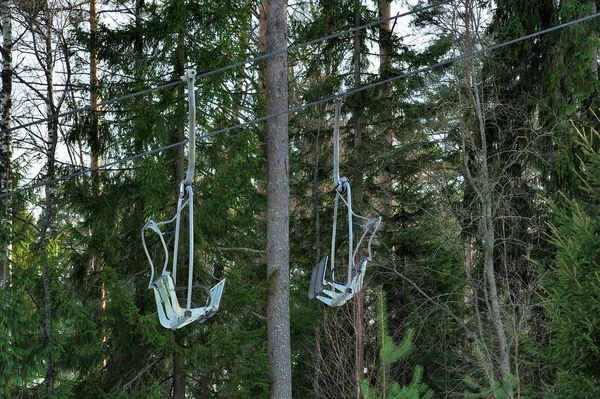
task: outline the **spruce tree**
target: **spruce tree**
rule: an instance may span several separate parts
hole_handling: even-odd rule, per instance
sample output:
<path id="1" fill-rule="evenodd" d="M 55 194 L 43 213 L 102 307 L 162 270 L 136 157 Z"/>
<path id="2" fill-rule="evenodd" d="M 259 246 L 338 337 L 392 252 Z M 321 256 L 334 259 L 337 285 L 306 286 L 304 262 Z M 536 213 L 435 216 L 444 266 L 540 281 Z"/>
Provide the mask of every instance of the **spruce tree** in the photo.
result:
<path id="1" fill-rule="evenodd" d="M 556 248 L 556 257 L 549 270 L 542 273 L 542 282 L 544 290 L 544 305 L 550 322 L 548 326 L 550 340 L 547 352 L 548 366 L 547 398 L 593 398 L 599 396 L 598 384 L 600 380 L 600 330 L 598 288 L 600 284 L 598 250 L 599 241 L 598 234 L 600 227 L 598 219 L 598 206 L 600 178 L 600 135 L 595 127 L 583 128 L 576 128 L 577 135 L 576 142 L 581 146 L 579 182 L 581 190 L 588 195 L 586 200 L 564 197 L 561 203 L 553 203 L 552 243 Z"/>
<path id="2" fill-rule="evenodd" d="M 380 290 L 377 295 L 377 319 L 379 338 L 379 360 L 380 362 L 377 381 L 378 385 L 372 387 L 367 380 L 362 380 L 361 384 L 365 399 L 428 399 L 433 397 L 433 391 L 429 390 L 426 385 L 422 383 L 423 373 L 423 368 L 419 366 L 415 367 L 413 376 L 411 381 L 407 386 L 402 386 L 396 381 L 391 381 L 390 367 L 395 363 L 407 358 L 413 347 L 413 342 L 414 331 L 409 329 L 400 344 L 395 345 L 392 338 L 389 334 L 387 304 L 385 292 Z"/>

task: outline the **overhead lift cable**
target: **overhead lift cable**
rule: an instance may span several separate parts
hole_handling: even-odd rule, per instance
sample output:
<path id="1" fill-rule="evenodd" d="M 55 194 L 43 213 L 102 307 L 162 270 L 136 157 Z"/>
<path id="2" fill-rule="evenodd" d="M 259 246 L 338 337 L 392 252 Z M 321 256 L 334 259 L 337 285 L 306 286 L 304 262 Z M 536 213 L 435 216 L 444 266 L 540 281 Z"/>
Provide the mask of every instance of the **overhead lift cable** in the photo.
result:
<path id="1" fill-rule="evenodd" d="M 351 88 L 345 91 L 344 95 L 348 96 L 354 94 L 376 87 L 423 73 L 428 72 L 434 69 L 473 57 L 479 56 L 494 50 L 565 28 L 576 24 L 600 17 L 600 13 L 597 13 L 568 22 L 505 42 L 453 58 L 425 67 L 362 86 Z M 30 190 L 52 184 L 101 169 L 111 167 L 125 162 L 186 144 L 187 140 L 179 142 L 108 163 L 93 168 L 89 168 L 51 180 L 35 184 L 2 194 L 0 194 L 0 199 Z M 200 138 L 207 138 L 252 125 L 274 118 L 287 113 L 293 113 L 327 102 L 334 101 L 338 94 L 333 94 L 308 103 L 293 107 L 287 109 L 278 113 L 272 114 L 208 133 Z"/>
<path id="2" fill-rule="evenodd" d="M 238 67 L 250 64 L 316 44 L 348 34 L 375 26 L 394 20 L 425 11 L 450 3 L 455 0 L 446 0 L 416 9 L 388 18 L 380 20 L 322 37 L 311 41 L 289 47 L 270 53 L 211 70 L 199 73 L 194 78 L 197 80 L 234 69 Z M 102 101 L 96 104 L 90 104 L 83 107 L 73 109 L 68 111 L 15 126 L 0 132 L 10 131 L 14 131 L 76 114 L 82 112 L 99 108 L 103 108 L 116 103 L 131 99 L 160 90 L 170 88 L 182 84 L 181 79 L 177 79 L 146 89 L 115 98 L 110 100 Z"/>

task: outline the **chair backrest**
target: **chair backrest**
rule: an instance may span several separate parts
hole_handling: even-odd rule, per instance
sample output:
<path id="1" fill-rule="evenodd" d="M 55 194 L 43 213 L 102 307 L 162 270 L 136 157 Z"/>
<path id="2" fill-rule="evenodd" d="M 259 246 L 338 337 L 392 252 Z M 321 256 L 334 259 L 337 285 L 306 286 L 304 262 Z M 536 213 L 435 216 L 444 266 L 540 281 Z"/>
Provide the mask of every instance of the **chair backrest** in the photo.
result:
<path id="1" fill-rule="evenodd" d="M 328 261 L 328 256 L 325 256 L 314 268 L 311 275 L 311 279 L 309 287 L 308 298 L 310 299 L 314 299 L 321 294 L 322 291 L 327 287 L 327 283 L 325 279 L 325 271 L 327 267 Z"/>

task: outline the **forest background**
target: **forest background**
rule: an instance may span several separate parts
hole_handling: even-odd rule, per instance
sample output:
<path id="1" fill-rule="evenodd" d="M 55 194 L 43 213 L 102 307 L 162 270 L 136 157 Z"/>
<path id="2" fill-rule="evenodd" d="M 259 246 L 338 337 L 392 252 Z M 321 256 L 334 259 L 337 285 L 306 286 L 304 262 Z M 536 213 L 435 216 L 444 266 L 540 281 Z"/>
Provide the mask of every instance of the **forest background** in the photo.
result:
<path id="1" fill-rule="evenodd" d="M 404 2 L 350 0 L 296 1 L 284 1 L 114 0 L 2 0 L 0 4 L 2 40 L 0 144 L 0 247 L 0 398 L 420 398 L 600 398 L 600 139 L 598 135 L 598 25 L 596 1 L 561 0 Z M 199 73 L 196 92 L 198 139 L 195 188 L 195 261 L 198 280 L 209 287 L 222 278 L 228 279 L 220 311 L 210 319 L 173 332 L 159 325 L 139 231 L 149 218 L 165 221 L 173 216 L 186 153 L 187 95 L 181 77 L 189 67 Z M 361 293 L 340 309 L 306 298 L 312 267 L 329 251 L 333 214 L 332 152 L 334 93 L 342 92 L 341 172 L 352 183 L 355 211 L 366 216 L 383 216 Z M 269 272 L 269 163 L 277 158 L 268 143 L 285 130 L 289 135 L 285 157 L 289 228 L 289 275 Z M 273 338 L 270 300 L 280 288 L 289 296 L 289 338 Z M 291 50 L 280 54 L 279 63 L 245 62 L 277 49 L 273 36 L 286 37 Z M 268 78 L 274 73 L 287 78 L 287 101 L 274 101 Z M 272 131 L 273 109 L 287 109 L 285 127 Z M 289 377 L 277 381 L 279 366 L 291 367 Z M 542 34 L 537 33 L 585 17 L 591 18 Z M 287 366 L 272 354 L 287 348 Z M 390 18 L 399 6 L 411 15 Z M 298 45 L 330 35 L 334 36 L 307 46 Z"/>

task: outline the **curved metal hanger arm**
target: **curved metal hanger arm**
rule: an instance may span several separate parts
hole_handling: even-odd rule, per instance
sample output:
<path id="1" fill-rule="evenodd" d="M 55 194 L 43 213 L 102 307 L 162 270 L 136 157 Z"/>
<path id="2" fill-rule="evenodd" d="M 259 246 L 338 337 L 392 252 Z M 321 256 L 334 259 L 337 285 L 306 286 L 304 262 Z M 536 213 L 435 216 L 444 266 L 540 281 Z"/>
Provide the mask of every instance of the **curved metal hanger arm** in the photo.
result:
<path id="1" fill-rule="evenodd" d="M 308 295 L 309 299 L 318 299 L 330 306 L 341 306 L 354 296 L 354 294 L 362 289 L 367 262 L 372 260 L 371 249 L 372 242 L 381 222 L 381 217 L 373 219 L 356 214 L 352 207 L 350 183 L 347 178 L 339 176 L 339 159 L 341 99 L 343 93 L 336 93 L 335 102 L 333 149 L 334 154 L 333 176 L 335 188 L 335 195 L 332 238 L 331 243 L 331 255 L 323 258 L 313 269 Z M 336 282 L 335 275 L 335 265 L 337 222 L 338 210 L 340 199 L 347 208 L 348 224 L 348 255 L 346 279 L 345 284 Z M 363 233 L 355 237 L 359 239 L 355 242 L 353 227 L 355 218 L 363 223 Z M 356 259 L 359 251 L 362 247 L 367 239 L 367 255 L 360 260 Z M 329 265 L 329 274 L 325 271 Z"/>
<path id="2" fill-rule="evenodd" d="M 188 70 L 185 75 L 180 78 L 187 83 L 188 89 L 189 119 L 189 130 L 188 153 L 188 166 L 186 176 L 184 183 L 187 186 L 191 184 L 195 170 L 195 121 L 196 117 L 195 94 L 195 72 L 192 70 Z"/>
<path id="3" fill-rule="evenodd" d="M 333 178 L 336 189 L 339 189 L 338 186 L 340 180 L 339 171 L 339 133 L 340 123 L 341 103 L 342 101 L 341 96 L 335 97 L 335 105 L 334 128 L 334 138 L 333 143 L 334 161 Z"/>
<path id="4" fill-rule="evenodd" d="M 188 85 L 189 119 L 188 164 L 185 180 L 181 181 L 176 213 L 173 218 L 166 222 L 155 222 L 151 220 L 142 228 L 141 237 L 144 250 L 151 267 L 151 273 L 149 286 L 154 292 L 160 324 L 167 328 L 178 329 L 194 321 L 203 322 L 217 312 L 226 279 L 223 279 L 209 291 L 205 287 L 208 297 L 207 303 L 200 307 L 192 307 L 192 289 L 201 286 L 193 285 L 194 263 L 194 224 L 193 191 L 191 184 L 194 177 L 196 159 L 195 152 L 195 104 L 194 85 L 195 73 L 189 70 L 182 78 Z M 187 205 L 188 207 L 188 229 L 189 241 L 187 295 L 185 309 L 180 304 L 175 291 L 181 288 L 176 287 L 177 266 L 182 210 Z M 148 249 L 144 233 L 148 228 L 158 234 L 163 248 L 165 259 L 162 274 L 155 280 L 155 270 L 152 258 Z M 172 274 L 167 271 L 169 260 L 169 250 L 159 226 L 175 222 L 175 239 L 172 260 Z"/>

